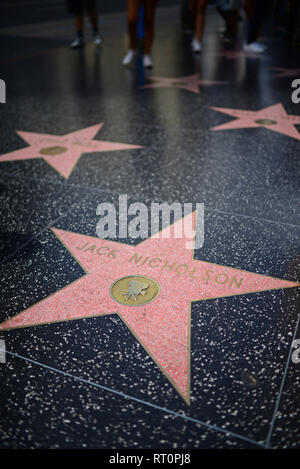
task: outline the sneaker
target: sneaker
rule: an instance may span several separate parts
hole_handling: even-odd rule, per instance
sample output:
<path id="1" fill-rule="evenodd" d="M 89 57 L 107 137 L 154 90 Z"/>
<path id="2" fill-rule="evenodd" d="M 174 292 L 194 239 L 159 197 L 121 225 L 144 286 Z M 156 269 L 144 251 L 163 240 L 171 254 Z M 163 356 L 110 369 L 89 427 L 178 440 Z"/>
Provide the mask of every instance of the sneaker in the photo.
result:
<path id="1" fill-rule="evenodd" d="M 153 63 L 150 55 L 144 55 L 143 58 L 143 66 L 146 68 L 151 68 L 153 65 Z"/>
<path id="2" fill-rule="evenodd" d="M 264 52 L 266 48 L 260 44 L 256 42 L 253 42 L 249 44 L 244 44 L 244 50 L 245 52 L 262 53 Z"/>
<path id="3" fill-rule="evenodd" d="M 267 50 L 268 48 L 265 44 L 261 43 L 258 44 L 264 49 L 265 52 Z"/>
<path id="4" fill-rule="evenodd" d="M 132 49 L 129 49 L 122 62 L 123 65 L 128 65 L 132 62 L 136 55 L 136 51 Z"/>
<path id="5" fill-rule="evenodd" d="M 98 46 L 99 45 L 103 42 L 103 40 L 101 36 L 98 33 L 94 35 L 94 44 Z"/>
<path id="6" fill-rule="evenodd" d="M 201 52 L 202 46 L 201 47 L 201 42 L 199 41 L 195 38 L 194 38 L 191 44 L 191 45 L 193 52 L 197 53 Z"/>
<path id="7" fill-rule="evenodd" d="M 84 46 L 84 41 L 82 37 L 78 36 L 72 41 L 72 43 L 70 45 L 71 48 L 74 49 L 80 48 Z"/>

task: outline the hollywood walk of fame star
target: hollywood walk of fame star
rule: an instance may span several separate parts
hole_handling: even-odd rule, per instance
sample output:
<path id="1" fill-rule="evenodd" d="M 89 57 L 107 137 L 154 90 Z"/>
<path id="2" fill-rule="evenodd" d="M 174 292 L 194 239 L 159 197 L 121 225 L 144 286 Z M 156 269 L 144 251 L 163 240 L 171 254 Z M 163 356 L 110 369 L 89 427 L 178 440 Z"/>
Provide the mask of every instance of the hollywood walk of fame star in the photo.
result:
<path id="1" fill-rule="evenodd" d="M 265 42 L 275 42 L 282 41 L 282 38 L 277 36 L 261 36 L 260 38 L 260 42 L 264 43 Z"/>
<path id="2" fill-rule="evenodd" d="M 217 130 L 224 130 L 235 129 L 263 127 L 268 129 L 285 135 L 300 141 L 300 134 L 294 125 L 300 125 L 300 116 L 287 114 L 282 104 L 278 103 L 262 109 L 258 111 L 253 111 L 227 108 L 213 107 L 211 108 L 217 111 L 235 117 L 236 119 L 212 128 L 210 130 L 216 131 Z"/>
<path id="3" fill-rule="evenodd" d="M 191 249 L 187 249 L 185 241 L 193 239 L 196 216 L 194 212 L 173 223 L 170 238 L 163 237 L 169 228 L 135 246 L 129 245 L 53 228 L 52 231 L 85 271 L 85 275 L 46 298 L 0 324 L 0 331 L 49 323 L 112 314 L 117 314 L 156 363 L 188 405 L 190 397 L 190 370 L 191 302 L 210 299 L 299 286 L 297 283 L 203 261 L 195 260 Z M 184 236 L 180 238 L 173 236 L 181 225 L 184 219 Z M 124 286 L 128 275 L 131 280 Z"/>
<path id="4" fill-rule="evenodd" d="M 175 78 L 161 77 L 150 77 L 155 82 L 150 84 L 142 86 L 141 88 L 177 88 L 182 89 L 198 94 L 200 93 L 199 86 L 208 86 L 224 84 L 228 84 L 228 82 L 221 81 L 205 80 L 201 80 L 197 74 L 187 76 Z"/>
<path id="5" fill-rule="evenodd" d="M 229 60 L 239 59 L 244 58 L 261 58 L 263 54 L 251 52 L 238 51 L 230 50 L 223 50 L 217 54 L 218 56 L 223 57 Z"/>
<path id="6" fill-rule="evenodd" d="M 270 70 L 277 72 L 279 72 L 274 75 L 275 78 L 290 77 L 300 78 L 300 68 L 296 69 L 283 68 L 279 67 L 270 67 Z"/>
<path id="7" fill-rule="evenodd" d="M 124 150 L 142 148 L 141 146 L 117 143 L 93 139 L 102 127 L 104 123 L 100 123 L 89 127 L 60 136 L 38 133 L 21 131 L 17 131 L 18 135 L 29 144 L 29 146 L 6 154 L 0 155 L 0 162 L 42 158 L 65 178 L 69 178 L 72 171 L 83 153 L 102 152 Z"/>

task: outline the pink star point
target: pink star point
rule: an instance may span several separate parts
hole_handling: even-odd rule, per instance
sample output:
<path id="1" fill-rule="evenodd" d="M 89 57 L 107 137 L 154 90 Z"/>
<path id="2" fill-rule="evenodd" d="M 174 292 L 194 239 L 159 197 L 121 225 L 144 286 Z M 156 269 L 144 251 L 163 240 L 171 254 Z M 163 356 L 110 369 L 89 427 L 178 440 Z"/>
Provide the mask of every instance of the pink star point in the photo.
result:
<path id="1" fill-rule="evenodd" d="M 104 124 L 100 123 L 95 125 L 60 136 L 49 134 L 44 134 L 25 131 L 17 131 L 17 133 L 29 146 L 6 154 L 0 155 L 0 163 L 2 162 L 22 160 L 42 158 L 65 178 L 69 178 L 80 157 L 84 153 L 114 151 L 143 148 L 140 146 L 97 140 L 93 140 Z M 53 154 L 50 153 L 53 149 Z"/>
<path id="2" fill-rule="evenodd" d="M 1 331 L 50 323 L 113 314 L 117 314 L 144 348 L 188 405 L 190 397 L 190 372 L 191 302 L 203 300 L 299 286 L 297 283 L 208 262 L 195 260 L 192 251 L 186 247 L 186 241 L 194 238 L 195 212 L 185 217 L 184 238 L 164 237 L 162 232 L 156 237 L 149 238 L 136 246 L 128 245 L 54 228 L 51 229 L 55 235 L 83 268 L 85 275 L 46 298 L 0 324 Z M 140 306 L 129 306 L 118 303 L 110 294 L 110 287 L 118 278 L 132 276 L 148 276 L 160 284 L 160 293 L 154 301 Z M 183 223 L 181 218 L 172 226 L 175 233 L 177 225 Z"/>
<path id="3" fill-rule="evenodd" d="M 296 69 L 283 68 L 279 67 L 270 67 L 270 70 L 277 72 L 274 76 L 276 78 L 291 77 L 295 77 L 295 78 L 300 76 L 300 68 Z"/>
<path id="4" fill-rule="evenodd" d="M 141 88 L 173 88 L 182 89 L 198 94 L 200 93 L 199 86 L 209 86 L 223 84 L 228 84 L 228 82 L 221 81 L 207 80 L 201 80 L 198 74 L 194 74 L 192 75 L 175 78 L 163 77 L 152 77 L 150 78 L 154 83 L 142 86 Z"/>
<path id="5" fill-rule="evenodd" d="M 211 107 L 214 110 L 236 118 L 236 119 L 209 129 L 213 131 L 220 130 L 224 130 L 262 127 L 298 140 L 300 140 L 300 134 L 294 125 L 300 125 L 300 116 L 287 114 L 282 104 L 280 102 L 257 111 L 253 111 L 237 109 L 216 107 Z"/>
<path id="6" fill-rule="evenodd" d="M 224 50 L 220 52 L 219 51 L 218 56 L 223 57 L 229 60 L 231 60 L 243 58 L 261 58 L 262 56 L 263 55 L 258 53 L 252 52 L 247 52 L 240 50 L 234 51 L 236 50 Z"/>

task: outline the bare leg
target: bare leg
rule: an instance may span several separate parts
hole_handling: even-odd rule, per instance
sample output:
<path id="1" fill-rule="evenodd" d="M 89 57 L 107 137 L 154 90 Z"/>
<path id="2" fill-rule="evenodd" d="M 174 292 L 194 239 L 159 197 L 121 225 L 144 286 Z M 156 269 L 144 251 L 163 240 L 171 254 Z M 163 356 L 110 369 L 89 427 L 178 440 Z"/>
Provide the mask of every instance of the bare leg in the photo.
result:
<path id="1" fill-rule="evenodd" d="M 75 15 L 75 25 L 77 33 L 83 34 L 83 17 L 82 13 L 79 13 Z"/>
<path id="2" fill-rule="evenodd" d="M 145 37 L 145 53 L 146 55 L 150 55 L 151 51 L 151 49 L 154 37 L 154 27 L 155 11 L 157 3 L 157 0 L 146 0 L 145 3 L 145 28 L 146 32 Z"/>
<path id="3" fill-rule="evenodd" d="M 93 32 L 96 33 L 98 32 L 98 18 L 96 9 L 92 9 L 94 10 L 88 10 L 88 14 L 92 28 L 93 28 Z"/>
<path id="4" fill-rule="evenodd" d="M 137 25 L 140 7 L 142 2 L 142 0 L 127 0 L 127 16 L 128 22 L 129 44 L 129 48 L 133 50 L 136 50 L 137 46 Z"/>
<path id="5" fill-rule="evenodd" d="M 207 0 L 191 0 L 191 4 L 190 2 L 193 17 L 195 18 L 195 35 L 196 39 L 200 42 L 202 38 L 203 34 L 204 27 L 205 21 L 205 16 L 207 4 Z"/>
<path id="6" fill-rule="evenodd" d="M 244 8 L 247 15 L 247 17 L 249 21 L 253 18 L 254 14 L 255 1 L 253 0 L 245 0 L 244 3 Z"/>

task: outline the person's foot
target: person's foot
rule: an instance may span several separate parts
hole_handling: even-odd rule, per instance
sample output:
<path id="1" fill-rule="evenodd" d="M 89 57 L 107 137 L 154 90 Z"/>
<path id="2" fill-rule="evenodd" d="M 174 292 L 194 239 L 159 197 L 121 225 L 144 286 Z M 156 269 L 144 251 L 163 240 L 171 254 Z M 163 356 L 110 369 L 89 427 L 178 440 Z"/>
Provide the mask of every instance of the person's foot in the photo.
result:
<path id="1" fill-rule="evenodd" d="M 268 48 L 266 45 L 260 42 L 257 44 L 259 44 L 262 49 L 263 47 L 263 49 L 265 52 Z"/>
<path id="2" fill-rule="evenodd" d="M 136 51 L 132 49 L 129 49 L 122 62 L 123 65 L 128 65 L 132 62 L 136 55 Z"/>
<path id="3" fill-rule="evenodd" d="M 101 36 L 97 33 L 94 36 L 94 44 L 98 46 L 99 45 L 103 42 L 103 40 Z"/>
<path id="4" fill-rule="evenodd" d="M 265 50 L 266 48 L 260 44 L 256 42 L 253 42 L 249 44 L 244 44 L 244 51 L 246 52 L 261 53 L 265 52 Z"/>
<path id="5" fill-rule="evenodd" d="M 202 46 L 201 47 L 201 42 L 199 41 L 195 38 L 194 38 L 191 44 L 191 45 L 193 52 L 197 53 L 201 52 Z"/>
<path id="6" fill-rule="evenodd" d="M 147 54 L 143 56 L 143 66 L 146 68 L 151 68 L 153 65 L 153 63 L 150 55 L 148 54 Z"/>
<path id="7" fill-rule="evenodd" d="M 84 46 L 84 42 L 83 37 L 79 36 L 77 36 L 72 42 L 70 45 L 70 46 L 72 49 L 76 49 L 80 48 Z"/>

